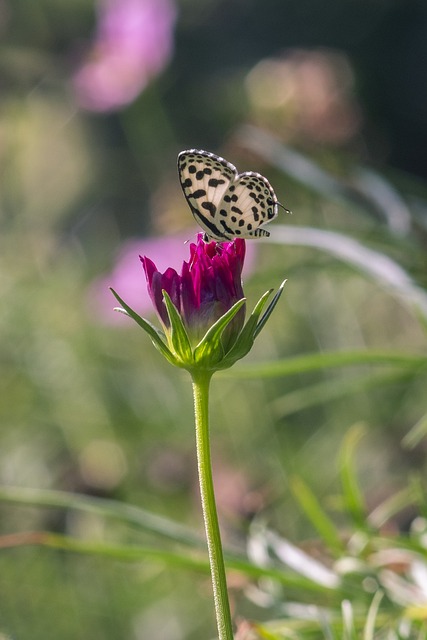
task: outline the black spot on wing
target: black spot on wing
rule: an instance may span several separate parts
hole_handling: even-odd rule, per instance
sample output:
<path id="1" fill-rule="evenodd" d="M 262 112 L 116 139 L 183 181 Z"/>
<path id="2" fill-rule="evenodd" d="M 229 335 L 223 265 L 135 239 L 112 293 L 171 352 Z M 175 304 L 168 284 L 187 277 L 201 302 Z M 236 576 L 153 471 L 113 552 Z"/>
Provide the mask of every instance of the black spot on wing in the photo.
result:
<path id="1" fill-rule="evenodd" d="M 216 212 L 217 209 L 214 203 L 207 201 L 205 201 L 201 203 L 201 207 L 206 210 L 213 216 L 217 213 Z"/>
<path id="2" fill-rule="evenodd" d="M 237 202 L 239 198 L 238 197 L 236 194 L 231 194 L 233 195 L 225 194 L 223 200 L 228 203 L 233 202 Z"/>
<path id="3" fill-rule="evenodd" d="M 190 193 L 190 197 L 195 198 L 193 199 L 198 199 L 202 197 L 206 196 L 206 191 L 203 189 L 199 189 L 197 190 L 191 194 Z"/>
<path id="4" fill-rule="evenodd" d="M 223 179 L 211 178 L 210 180 L 209 178 L 208 185 L 210 187 L 216 187 L 220 185 L 225 184 L 225 180 Z"/>

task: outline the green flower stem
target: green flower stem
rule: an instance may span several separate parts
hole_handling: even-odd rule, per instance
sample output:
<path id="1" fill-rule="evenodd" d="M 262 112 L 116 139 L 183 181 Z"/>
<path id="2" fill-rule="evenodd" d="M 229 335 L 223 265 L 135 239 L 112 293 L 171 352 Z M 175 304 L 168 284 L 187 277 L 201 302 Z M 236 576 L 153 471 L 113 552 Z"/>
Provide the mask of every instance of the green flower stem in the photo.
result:
<path id="1" fill-rule="evenodd" d="M 208 413 L 209 393 L 209 388 L 212 372 L 208 371 L 192 371 L 194 402 L 196 434 L 196 443 L 200 491 L 209 557 L 219 640 L 233 640 L 233 634 L 222 547 L 215 500 L 212 475 L 209 432 L 209 417 Z"/>

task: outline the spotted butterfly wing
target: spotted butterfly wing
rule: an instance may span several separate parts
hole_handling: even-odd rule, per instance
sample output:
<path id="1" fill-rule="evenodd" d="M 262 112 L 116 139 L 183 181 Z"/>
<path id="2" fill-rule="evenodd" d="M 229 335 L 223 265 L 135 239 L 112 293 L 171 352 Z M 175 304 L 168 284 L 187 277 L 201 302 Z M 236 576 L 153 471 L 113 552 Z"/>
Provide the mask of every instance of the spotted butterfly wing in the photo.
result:
<path id="1" fill-rule="evenodd" d="M 194 217 L 203 229 L 207 237 L 219 241 L 231 240 L 235 237 L 252 238 L 271 235 L 262 226 L 277 216 L 279 203 L 273 190 L 267 179 L 255 172 L 238 173 L 235 166 L 223 158 L 206 151 L 193 149 L 181 152 L 178 156 L 178 174 L 183 191 Z"/>

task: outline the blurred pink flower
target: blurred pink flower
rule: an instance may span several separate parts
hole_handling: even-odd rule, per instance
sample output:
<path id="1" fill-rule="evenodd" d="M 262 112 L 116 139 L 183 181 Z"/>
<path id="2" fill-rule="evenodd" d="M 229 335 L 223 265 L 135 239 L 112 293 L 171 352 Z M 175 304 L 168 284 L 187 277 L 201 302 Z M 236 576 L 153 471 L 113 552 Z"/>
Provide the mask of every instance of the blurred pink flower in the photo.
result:
<path id="1" fill-rule="evenodd" d="M 173 0 L 99 0 L 97 31 L 86 60 L 74 76 L 73 83 L 79 104 L 88 110 L 103 111 L 117 110 L 134 100 L 156 74 L 160 73 L 169 60 L 173 46 L 172 35 L 176 15 L 176 11 Z"/>
<path id="2" fill-rule="evenodd" d="M 150 255 L 159 270 L 164 271 L 169 267 L 180 268 L 184 260 L 188 258 L 188 250 L 187 242 L 193 235 L 193 231 L 189 230 L 178 235 L 129 240 L 123 245 L 111 273 L 97 279 L 90 285 L 88 293 L 88 303 L 90 314 L 97 320 L 107 324 L 119 324 L 123 322 L 127 325 L 128 318 L 112 310 L 117 304 L 108 288 L 111 287 L 120 293 L 127 303 L 141 315 L 151 315 L 153 311 L 153 306 L 141 268 L 139 255 Z M 253 242 L 248 242 L 244 270 L 244 275 L 248 275 L 253 268 L 255 255 L 255 247 Z"/>

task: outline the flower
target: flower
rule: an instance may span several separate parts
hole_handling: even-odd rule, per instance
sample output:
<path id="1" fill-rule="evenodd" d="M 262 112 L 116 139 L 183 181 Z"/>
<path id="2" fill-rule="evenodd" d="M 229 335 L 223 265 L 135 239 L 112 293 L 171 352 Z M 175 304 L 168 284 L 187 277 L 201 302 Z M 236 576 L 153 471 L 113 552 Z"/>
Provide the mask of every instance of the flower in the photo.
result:
<path id="1" fill-rule="evenodd" d="M 154 262 L 146 256 L 140 257 L 145 272 L 149 295 L 163 327 L 163 332 L 139 315 L 111 288 L 113 294 L 122 306 L 118 310 L 134 319 L 149 335 L 153 343 L 169 362 L 193 373 L 197 370 L 213 371 L 230 367 L 249 352 L 255 339 L 265 324 L 282 293 L 284 281 L 262 316 L 262 312 L 273 289 L 262 295 L 245 325 L 245 300 L 241 279 L 246 247 L 244 240 L 237 238 L 230 242 L 218 243 L 214 241 L 207 243 L 203 240 L 203 234 L 198 234 L 196 244 L 190 244 L 190 259 L 182 265 L 181 274 L 169 266 L 164 273 L 158 271 Z"/>
<path id="2" fill-rule="evenodd" d="M 137 308 L 139 313 L 144 315 L 154 312 L 152 302 L 146 284 L 141 276 L 140 265 L 134 257 L 139 254 L 149 256 L 156 265 L 158 270 L 165 270 L 170 266 L 179 267 L 188 255 L 188 248 L 189 230 L 171 235 L 133 238 L 123 243 L 114 261 L 111 271 L 96 278 L 88 287 L 87 298 L 88 312 L 92 320 L 110 325 L 121 325 L 125 320 L 122 314 L 115 313 L 111 306 L 111 300 L 110 287 L 120 292 L 130 306 Z M 253 271 L 256 260 L 256 243 L 247 243 L 246 248 L 243 276 L 247 277 Z"/>
<path id="3" fill-rule="evenodd" d="M 244 299 L 241 277 L 245 254 L 245 240 L 237 239 L 231 242 L 219 243 L 213 241 L 206 244 L 200 232 L 197 243 L 190 244 L 190 260 L 183 263 L 180 276 L 174 268 L 168 268 L 163 274 L 158 271 L 154 262 L 145 256 L 140 258 L 146 275 L 148 291 L 158 315 L 166 330 L 171 327 L 162 291 L 167 293 L 180 314 L 192 344 L 196 345 L 210 327 L 238 301 Z M 243 326 L 245 313 L 243 305 L 228 327 L 227 340 L 232 342 Z"/>
<path id="4" fill-rule="evenodd" d="M 134 100 L 154 76 L 160 73 L 169 60 L 173 46 L 172 33 L 176 15 L 176 10 L 172 0 L 99 0 L 97 33 L 86 60 L 74 75 L 73 84 L 79 103 L 86 109 L 100 112 L 120 109 Z"/>

